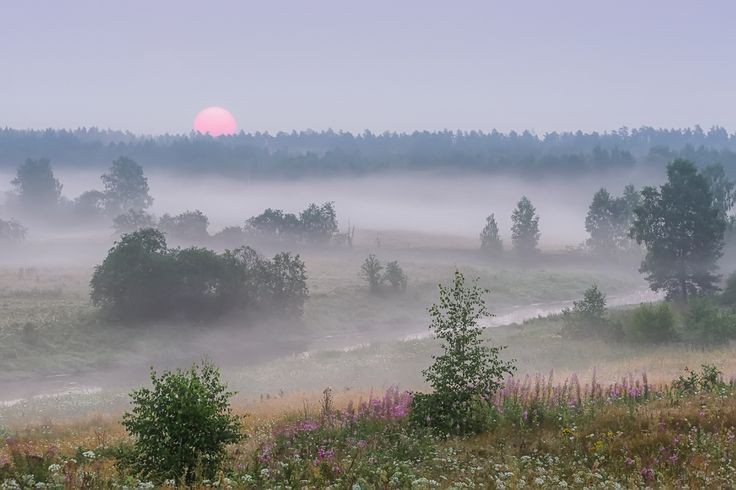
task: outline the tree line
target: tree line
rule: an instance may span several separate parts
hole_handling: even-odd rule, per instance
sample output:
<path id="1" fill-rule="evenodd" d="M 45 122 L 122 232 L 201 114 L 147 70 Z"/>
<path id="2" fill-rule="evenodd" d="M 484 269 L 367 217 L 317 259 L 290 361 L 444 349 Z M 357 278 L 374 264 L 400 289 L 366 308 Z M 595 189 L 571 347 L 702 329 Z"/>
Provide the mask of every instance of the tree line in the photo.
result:
<path id="1" fill-rule="evenodd" d="M 678 158 L 686 158 L 701 164 L 720 160 L 729 171 L 736 167 L 736 136 L 719 127 L 704 130 L 697 126 L 691 129 L 622 128 L 608 132 L 553 132 L 537 135 L 529 131 L 514 132 L 449 131 L 375 134 L 368 131 L 357 134 L 339 131 L 316 131 L 240 134 L 217 138 L 196 134 L 185 135 L 139 136 L 126 132 L 91 129 L 45 131 L 0 129 L 0 168 L 14 167 L 23 158 L 51 157 L 62 166 L 97 167 L 101 161 L 111 161 L 123 153 L 150 168 L 169 168 L 181 171 L 209 172 L 250 177 L 293 177 L 310 175 L 360 174 L 389 170 L 438 169 L 510 173 L 532 176 L 543 174 L 567 174 L 625 168 L 637 165 L 658 166 Z"/>
<path id="2" fill-rule="evenodd" d="M 241 244 L 248 239 L 274 244 L 281 243 L 322 245 L 333 242 L 351 246 L 354 229 L 341 233 L 338 228 L 336 211 L 333 201 L 319 205 L 311 203 L 297 215 L 282 210 L 269 208 L 259 215 L 247 219 L 243 225 L 229 226 L 211 236 L 208 230 L 209 218 L 199 210 L 188 210 L 176 215 L 166 214 L 158 218 L 147 211 L 155 200 L 150 194 L 148 182 L 141 165 L 126 156 L 113 160 L 110 169 L 101 175 L 102 190 L 93 189 L 84 192 L 74 199 L 68 199 L 62 195 L 63 186 L 54 174 L 51 162 L 47 159 L 27 159 L 18 167 L 6 205 L 7 211 L 35 222 L 42 221 L 48 224 L 99 224 L 112 221 L 112 226 L 118 236 L 146 228 L 156 228 L 165 233 L 170 240 L 182 244 L 206 244 L 230 245 Z M 16 219 L 0 220 L 0 241 L 18 243 L 25 239 L 28 229 Z"/>

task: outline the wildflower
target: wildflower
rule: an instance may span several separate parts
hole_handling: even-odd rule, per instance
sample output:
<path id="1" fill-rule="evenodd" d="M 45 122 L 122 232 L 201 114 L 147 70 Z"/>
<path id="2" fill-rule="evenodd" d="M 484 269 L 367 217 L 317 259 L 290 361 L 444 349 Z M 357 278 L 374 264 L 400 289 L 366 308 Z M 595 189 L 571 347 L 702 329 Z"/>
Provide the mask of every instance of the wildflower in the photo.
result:
<path id="1" fill-rule="evenodd" d="M 94 460 L 96 456 L 96 455 L 93 451 L 89 450 L 91 451 L 86 451 L 81 454 L 87 459 L 92 460 Z"/>
<path id="2" fill-rule="evenodd" d="M 655 476 L 654 470 L 650 467 L 644 467 L 640 472 L 641 475 L 644 480 L 648 482 L 654 480 L 654 476 Z"/>
<path id="3" fill-rule="evenodd" d="M 54 474 L 58 473 L 61 469 L 61 466 L 58 464 L 51 464 L 48 468 L 49 473 Z"/>

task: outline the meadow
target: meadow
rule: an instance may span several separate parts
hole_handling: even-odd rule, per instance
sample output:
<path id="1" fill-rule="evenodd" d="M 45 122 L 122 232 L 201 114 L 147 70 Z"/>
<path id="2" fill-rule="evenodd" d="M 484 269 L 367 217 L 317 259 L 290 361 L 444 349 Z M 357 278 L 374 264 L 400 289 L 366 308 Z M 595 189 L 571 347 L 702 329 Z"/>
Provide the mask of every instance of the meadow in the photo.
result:
<path id="1" fill-rule="evenodd" d="M 546 254 L 530 268 L 511 260 L 493 261 L 474 251 L 467 240 L 384 232 L 382 246 L 374 251 L 384 260 L 398 259 L 409 277 L 409 287 L 401 295 L 386 290 L 372 295 L 357 273 L 373 234 L 365 233 L 357 250 L 302 250 L 308 267 L 310 296 L 302 319 L 285 323 L 227 315 L 208 323 L 172 321 L 131 325 L 108 321 L 88 301 L 90 266 L 5 267 L 0 272 L 0 298 L 5 314 L 0 320 L 0 375 L 4 388 L 0 408 L 0 480 L 6 488 L 152 488 L 122 464 L 132 441 L 119 422 L 129 406 L 128 391 L 146 383 L 148 368 L 179 368 L 206 357 L 219 363 L 228 386 L 237 392 L 232 407 L 242 418 L 246 440 L 228 448 L 228 459 L 217 479 L 197 483 L 202 488 L 517 488 L 727 487 L 731 485 L 735 408 L 731 375 L 736 373 L 736 355 L 730 344 L 704 349 L 677 342 L 657 345 L 562 337 L 563 319 L 558 313 L 595 282 L 608 296 L 613 316 L 641 301 L 658 300 L 646 291 L 633 263 L 601 264 L 569 251 Z M 484 339 L 506 347 L 501 356 L 515 361 L 519 369 L 494 401 L 492 428 L 475 436 L 447 437 L 412 423 L 408 415 L 413 391 L 428 391 L 422 372 L 440 350 L 428 331 L 427 307 L 437 299 L 437 283 L 446 282 L 457 266 L 491 291 L 486 302 L 496 316 L 485 320 Z M 703 364 L 716 365 L 724 374 L 715 385 L 682 391 L 671 384 L 687 367 L 698 368 Z"/>

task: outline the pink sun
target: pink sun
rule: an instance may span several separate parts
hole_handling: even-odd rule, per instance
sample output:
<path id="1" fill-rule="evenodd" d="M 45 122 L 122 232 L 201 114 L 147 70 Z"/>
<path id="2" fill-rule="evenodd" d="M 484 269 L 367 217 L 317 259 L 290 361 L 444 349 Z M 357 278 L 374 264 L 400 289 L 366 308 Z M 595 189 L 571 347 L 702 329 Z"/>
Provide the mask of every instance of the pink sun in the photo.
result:
<path id="1" fill-rule="evenodd" d="M 194 120 L 193 127 L 194 131 L 204 134 L 208 134 L 212 136 L 230 135 L 235 133 L 237 129 L 236 120 L 229 111 L 221 107 L 214 106 L 206 108 L 198 113 Z"/>

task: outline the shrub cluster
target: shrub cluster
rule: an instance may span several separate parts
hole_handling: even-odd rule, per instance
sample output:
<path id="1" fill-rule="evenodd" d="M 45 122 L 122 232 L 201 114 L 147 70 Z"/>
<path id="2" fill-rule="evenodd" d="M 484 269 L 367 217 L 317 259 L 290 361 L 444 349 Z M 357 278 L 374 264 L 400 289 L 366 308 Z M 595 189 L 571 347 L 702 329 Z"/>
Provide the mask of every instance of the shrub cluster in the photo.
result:
<path id="1" fill-rule="evenodd" d="M 91 298 L 94 304 L 123 319 L 151 319 L 177 316 L 190 319 L 217 315 L 234 308 L 241 308 L 253 311 L 269 311 L 292 315 L 300 315 L 308 294 L 304 262 L 299 258 L 283 251 L 269 260 L 260 257 L 251 247 L 243 247 L 220 254 L 204 248 L 169 249 L 164 236 L 159 230 L 145 229 L 122 236 L 110 251 L 102 264 L 96 267 L 91 282 Z"/>
<path id="2" fill-rule="evenodd" d="M 389 262 L 384 266 L 374 254 L 370 254 L 365 260 L 361 266 L 360 275 L 368 284 L 371 292 L 376 293 L 380 291 L 382 286 L 387 283 L 394 290 L 405 290 L 409 279 L 397 261 L 393 261 Z"/>
<path id="3" fill-rule="evenodd" d="M 612 321 L 607 317 L 606 298 L 594 283 L 591 288 L 587 289 L 582 300 L 574 302 L 572 308 L 563 309 L 562 314 L 564 325 L 562 331 L 562 335 L 569 338 L 583 338 L 596 337 L 614 340 L 620 340 L 623 334 L 620 324 Z"/>

